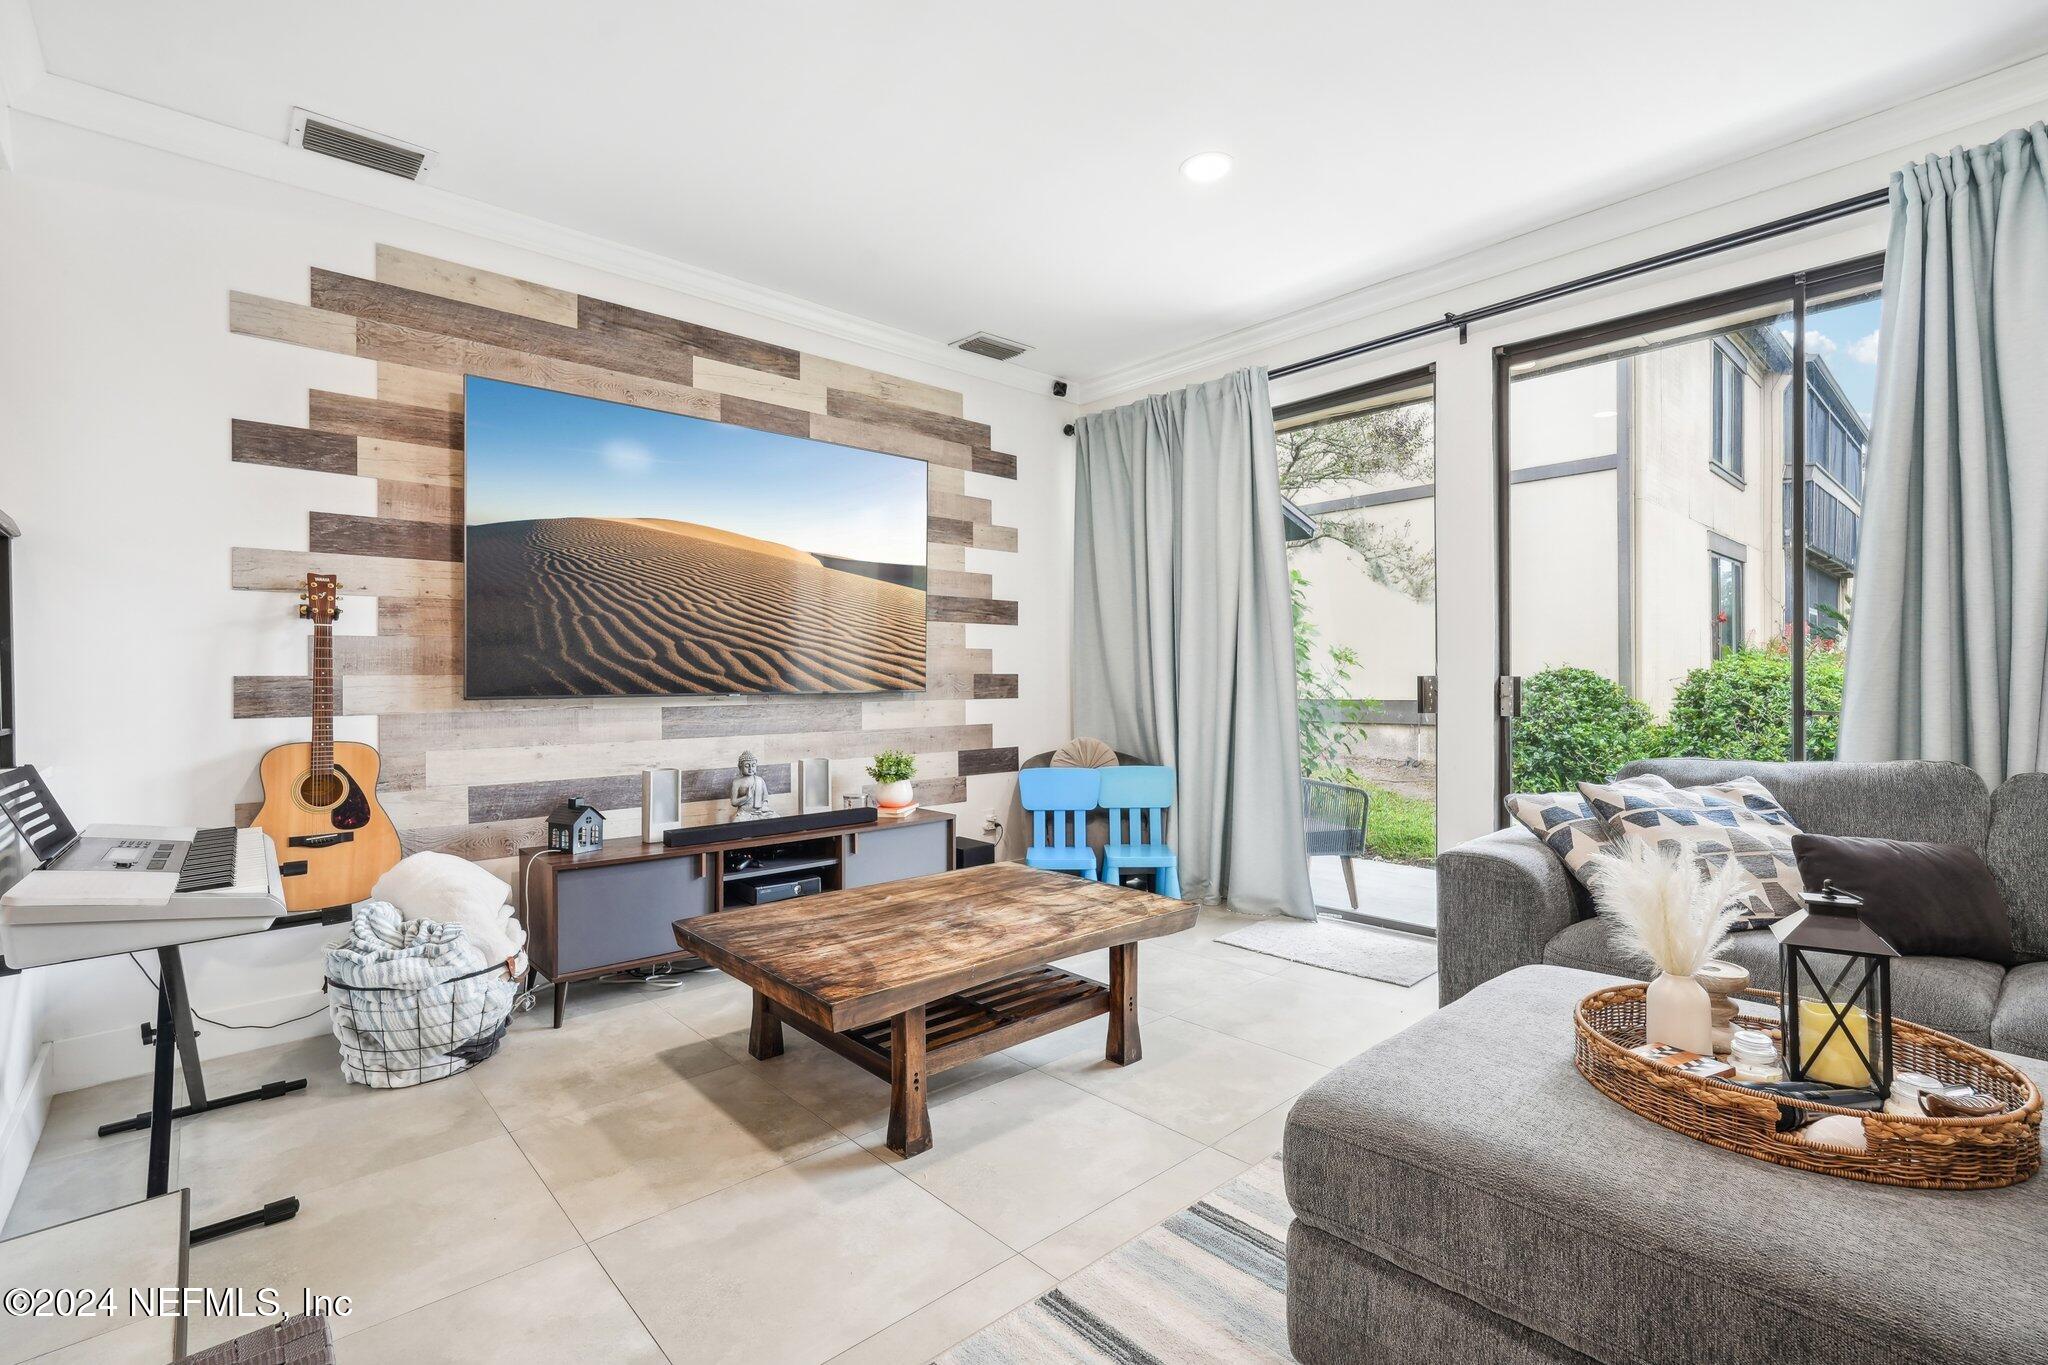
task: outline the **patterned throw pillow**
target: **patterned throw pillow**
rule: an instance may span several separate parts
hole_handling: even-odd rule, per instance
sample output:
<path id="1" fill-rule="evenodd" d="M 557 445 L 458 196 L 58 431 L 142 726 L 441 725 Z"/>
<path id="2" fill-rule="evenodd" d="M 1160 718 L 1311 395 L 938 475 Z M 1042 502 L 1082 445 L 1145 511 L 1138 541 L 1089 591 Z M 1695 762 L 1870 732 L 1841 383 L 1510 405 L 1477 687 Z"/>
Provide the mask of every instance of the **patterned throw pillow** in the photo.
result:
<path id="1" fill-rule="evenodd" d="M 1588 868 L 1596 857 L 1618 853 L 1603 817 L 1597 815 L 1579 793 L 1513 794 L 1505 799 L 1509 814 L 1556 853 L 1576 879 L 1590 887 Z M 1619 789 L 1667 792 L 1676 790 L 1666 779 L 1652 774 L 1607 784 Z"/>
<path id="2" fill-rule="evenodd" d="M 1688 853 L 1703 868 L 1717 867 L 1732 858 L 1744 873 L 1743 916 L 1736 929 L 1760 928 L 1802 907 L 1802 885 L 1791 837 L 1802 832 L 1772 794 L 1756 779 L 1744 777 L 1721 783 L 1655 792 L 1614 784 L 1581 783 L 1579 790 L 1614 841 L 1642 840 L 1663 847 L 1674 845 Z"/>

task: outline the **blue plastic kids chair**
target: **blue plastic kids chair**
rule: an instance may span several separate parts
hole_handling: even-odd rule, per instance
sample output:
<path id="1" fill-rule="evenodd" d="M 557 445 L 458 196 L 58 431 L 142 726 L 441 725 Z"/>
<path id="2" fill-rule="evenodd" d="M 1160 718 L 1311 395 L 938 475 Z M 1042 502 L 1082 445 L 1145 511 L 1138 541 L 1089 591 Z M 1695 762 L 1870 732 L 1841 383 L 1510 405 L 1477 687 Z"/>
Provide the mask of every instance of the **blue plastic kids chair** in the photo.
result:
<path id="1" fill-rule="evenodd" d="M 1062 768 L 1027 768 L 1018 773 L 1021 805 L 1032 815 L 1032 841 L 1024 859 L 1030 867 L 1077 873 L 1088 880 L 1098 880 L 1097 859 L 1087 840 L 1087 818 L 1099 802 L 1100 769 Z"/>
<path id="2" fill-rule="evenodd" d="M 1149 869 L 1155 872 L 1155 890 L 1162 895 L 1179 900 L 1181 894 L 1175 854 L 1165 841 L 1164 814 L 1175 799 L 1175 770 L 1161 766 L 1119 766 L 1100 770 L 1100 804 L 1107 810 L 1109 837 L 1103 851 L 1101 880 L 1112 885 L 1119 884 L 1122 872 Z"/>

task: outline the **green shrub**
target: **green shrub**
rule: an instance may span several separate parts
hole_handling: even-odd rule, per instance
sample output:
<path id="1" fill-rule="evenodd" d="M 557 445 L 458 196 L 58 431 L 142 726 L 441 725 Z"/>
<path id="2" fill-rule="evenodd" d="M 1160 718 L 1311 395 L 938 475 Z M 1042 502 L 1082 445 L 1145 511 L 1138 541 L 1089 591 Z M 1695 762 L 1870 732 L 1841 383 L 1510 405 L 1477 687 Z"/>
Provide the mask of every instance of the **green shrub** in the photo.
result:
<path id="1" fill-rule="evenodd" d="M 1514 724 L 1512 781 L 1515 792 L 1575 791 L 1581 781 L 1603 781 L 1626 763 L 1663 752 L 1661 731 L 1648 707 L 1628 695 L 1620 685 L 1593 671 L 1574 667 L 1552 667 L 1524 680 L 1522 714 Z"/>
<path id="2" fill-rule="evenodd" d="M 1669 712 L 1669 752 L 1697 757 L 1778 762 L 1791 756 L 1791 654 L 1782 640 L 1765 647 L 1731 650 L 1706 666 L 1692 670 L 1678 687 Z M 1807 759 L 1831 760 L 1835 757 L 1842 695 L 1844 654 L 1832 641 L 1819 640 L 1807 655 Z"/>

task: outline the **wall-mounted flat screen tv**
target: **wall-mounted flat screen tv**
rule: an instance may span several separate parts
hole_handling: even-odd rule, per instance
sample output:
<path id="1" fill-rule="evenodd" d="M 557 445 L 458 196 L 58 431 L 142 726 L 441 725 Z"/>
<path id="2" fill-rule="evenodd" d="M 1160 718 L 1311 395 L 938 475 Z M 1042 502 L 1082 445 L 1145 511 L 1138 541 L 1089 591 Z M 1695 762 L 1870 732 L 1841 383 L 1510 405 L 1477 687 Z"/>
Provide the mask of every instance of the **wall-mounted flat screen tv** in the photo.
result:
<path id="1" fill-rule="evenodd" d="M 926 684 L 927 470 L 923 461 L 472 376 L 465 385 L 466 695 L 478 699 L 923 691 Z"/>

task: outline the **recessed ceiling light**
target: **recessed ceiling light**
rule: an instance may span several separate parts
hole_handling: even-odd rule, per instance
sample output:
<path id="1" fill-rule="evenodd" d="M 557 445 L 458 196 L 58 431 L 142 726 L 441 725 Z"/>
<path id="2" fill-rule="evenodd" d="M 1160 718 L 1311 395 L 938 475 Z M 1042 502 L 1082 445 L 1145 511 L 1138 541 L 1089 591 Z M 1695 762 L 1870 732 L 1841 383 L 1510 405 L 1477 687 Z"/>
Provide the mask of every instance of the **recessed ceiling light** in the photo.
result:
<path id="1" fill-rule="evenodd" d="M 1228 174 L 1232 166 L 1232 158 L 1226 153 L 1218 151 L 1205 151 L 1191 156 L 1180 164 L 1180 171 L 1188 179 L 1197 183 L 1209 183 L 1219 180 Z"/>

